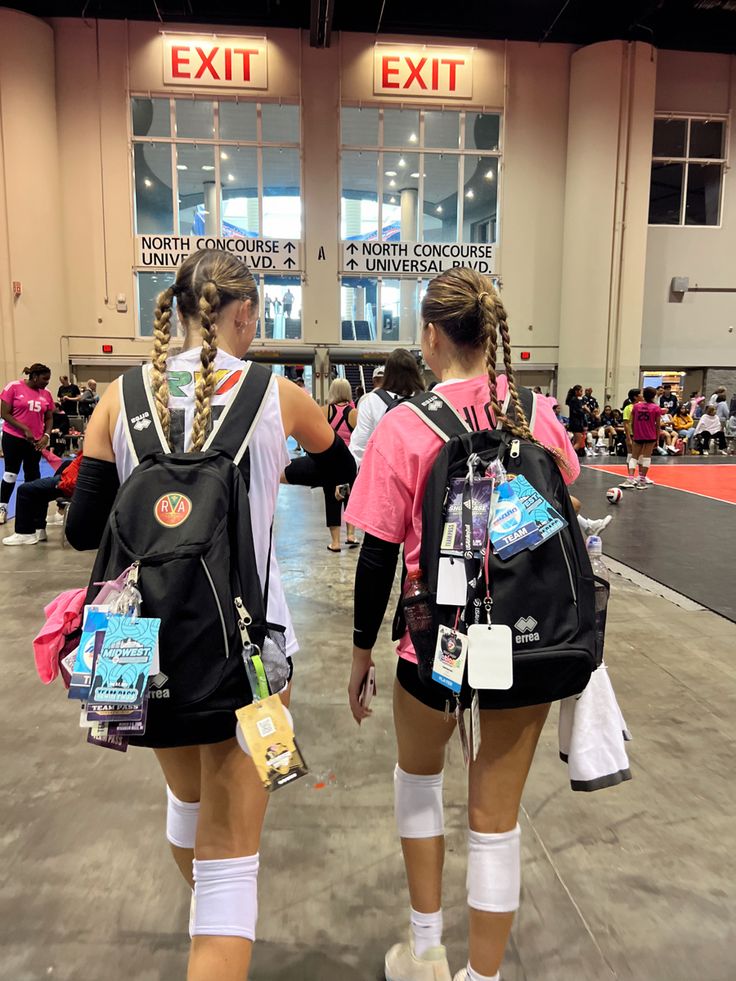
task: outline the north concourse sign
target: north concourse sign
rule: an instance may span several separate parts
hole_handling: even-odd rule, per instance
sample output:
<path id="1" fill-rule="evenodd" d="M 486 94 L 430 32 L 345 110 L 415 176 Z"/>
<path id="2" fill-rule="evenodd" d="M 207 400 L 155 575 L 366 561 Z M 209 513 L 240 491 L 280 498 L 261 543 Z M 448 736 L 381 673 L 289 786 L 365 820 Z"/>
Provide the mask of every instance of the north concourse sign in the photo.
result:
<path id="1" fill-rule="evenodd" d="M 345 275 L 370 273 L 376 275 L 408 276 L 435 275 L 451 268 L 468 267 L 486 275 L 495 273 L 495 245 L 488 243 L 458 243 L 343 241 L 342 246 L 342 269 Z"/>
<path id="2" fill-rule="evenodd" d="M 266 37 L 174 35 L 164 34 L 163 39 L 163 83 L 169 85 L 194 85 L 200 87 L 267 90 L 268 86 L 268 45 Z"/>
<path id="3" fill-rule="evenodd" d="M 418 45 L 400 45 L 377 42 L 374 47 L 374 94 L 383 96 L 412 97 L 438 99 L 452 98 L 470 100 L 473 95 L 473 48 Z"/>
<path id="4" fill-rule="evenodd" d="M 136 240 L 136 266 L 139 270 L 154 269 L 176 269 L 193 252 L 203 249 L 214 249 L 226 252 L 245 262 L 253 272 L 299 273 L 303 270 L 301 241 L 297 239 L 282 239 L 233 236 L 223 237 L 188 235 L 183 236 L 169 235 L 137 235 Z"/>

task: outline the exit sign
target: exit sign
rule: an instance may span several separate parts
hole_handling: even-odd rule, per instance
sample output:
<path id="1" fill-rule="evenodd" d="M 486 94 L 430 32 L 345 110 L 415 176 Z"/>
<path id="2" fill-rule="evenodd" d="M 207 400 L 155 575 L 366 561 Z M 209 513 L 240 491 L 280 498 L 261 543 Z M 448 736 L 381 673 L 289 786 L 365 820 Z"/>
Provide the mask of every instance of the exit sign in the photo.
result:
<path id="1" fill-rule="evenodd" d="M 165 84 L 238 89 L 259 89 L 264 90 L 268 88 L 268 72 L 267 68 L 268 46 L 265 37 L 233 37 L 181 35 L 166 35 L 162 38 L 163 54 L 163 80 Z"/>
<path id="2" fill-rule="evenodd" d="M 473 49 L 465 47 L 424 46 L 411 46 L 377 43 L 374 47 L 374 95 L 439 99 L 446 98 L 471 99 L 473 94 Z"/>

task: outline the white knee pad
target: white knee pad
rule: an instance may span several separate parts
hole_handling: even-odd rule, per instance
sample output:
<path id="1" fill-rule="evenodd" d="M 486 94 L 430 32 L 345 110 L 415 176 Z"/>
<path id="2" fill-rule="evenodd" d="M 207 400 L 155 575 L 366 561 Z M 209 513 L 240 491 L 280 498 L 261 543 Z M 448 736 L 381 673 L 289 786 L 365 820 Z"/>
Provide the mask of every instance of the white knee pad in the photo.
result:
<path id="1" fill-rule="evenodd" d="M 635 470 L 637 466 L 637 460 L 632 456 L 634 455 L 629 455 L 627 462 L 628 469 Z"/>
<path id="2" fill-rule="evenodd" d="M 641 457 L 639 460 L 639 466 L 645 468 L 651 467 L 651 457 Z"/>
<path id="3" fill-rule="evenodd" d="M 197 825 L 200 807 L 200 802 L 184 802 L 179 800 L 167 785 L 167 802 L 166 838 L 172 845 L 182 848 L 194 848 L 195 844 Z"/>
<path id="4" fill-rule="evenodd" d="M 12 485 L 17 481 L 18 473 L 6 472 L 3 475 L 2 480 L 7 483 Z"/>
<path id="5" fill-rule="evenodd" d="M 511 831 L 498 834 L 485 834 L 469 830 L 467 882 L 468 906 L 481 911 L 497 913 L 513 912 L 518 909 L 520 901 L 521 875 L 520 841 L 521 830 L 519 824 Z"/>
<path id="6" fill-rule="evenodd" d="M 251 755 L 243 734 L 240 724 L 237 722 L 236 729 L 236 739 L 242 751 L 249 756 Z M 293 718 L 289 710 L 286 706 L 283 706 L 285 714 L 291 727 L 292 733 L 294 730 L 294 725 Z"/>
<path id="7" fill-rule="evenodd" d="M 259 854 L 231 859 L 205 860 L 193 860 L 193 874 L 195 883 L 194 902 L 190 924 L 190 936 L 233 936 L 255 941 L 258 906 L 257 899 L 257 882 L 259 866 Z"/>
<path id="8" fill-rule="evenodd" d="M 406 773 L 397 765 L 394 772 L 395 812 L 398 832 L 400 837 L 414 839 L 436 837 L 444 835 L 443 791 L 443 773 L 432 775 L 417 775 Z"/>

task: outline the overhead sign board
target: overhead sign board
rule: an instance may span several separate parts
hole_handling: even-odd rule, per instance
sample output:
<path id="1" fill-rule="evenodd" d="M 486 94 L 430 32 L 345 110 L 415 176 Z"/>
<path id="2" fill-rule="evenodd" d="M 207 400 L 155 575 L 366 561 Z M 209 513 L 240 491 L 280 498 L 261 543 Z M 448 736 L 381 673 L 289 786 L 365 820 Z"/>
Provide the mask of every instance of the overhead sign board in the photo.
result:
<path id="1" fill-rule="evenodd" d="M 203 249 L 215 249 L 223 251 L 246 263 L 252 271 L 298 273 L 303 269 L 301 241 L 289 239 L 257 238 L 232 236 L 228 237 L 156 235 L 137 235 L 136 240 L 136 267 L 143 269 L 175 269 L 193 252 Z"/>
<path id="2" fill-rule="evenodd" d="M 412 46 L 376 43 L 374 47 L 374 91 L 375 95 L 436 99 L 473 99 L 473 49 L 468 47 Z"/>
<path id="3" fill-rule="evenodd" d="M 257 89 L 264 90 L 268 88 L 268 45 L 265 37 L 198 37 L 194 35 L 163 35 L 163 84 L 240 89 Z"/>
<path id="4" fill-rule="evenodd" d="M 365 273 L 390 276 L 412 276 L 435 275 L 451 268 L 468 267 L 485 274 L 495 273 L 495 245 L 485 243 L 457 243 L 344 241 L 342 251 L 342 269 L 346 275 Z"/>

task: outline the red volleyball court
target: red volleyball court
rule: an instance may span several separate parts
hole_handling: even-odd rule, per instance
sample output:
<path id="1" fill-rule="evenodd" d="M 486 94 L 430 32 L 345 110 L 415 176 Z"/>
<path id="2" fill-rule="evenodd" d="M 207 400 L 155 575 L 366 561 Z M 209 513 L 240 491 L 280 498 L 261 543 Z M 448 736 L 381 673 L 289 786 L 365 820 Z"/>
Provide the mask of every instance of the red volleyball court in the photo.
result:
<path id="1" fill-rule="evenodd" d="M 648 473 L 655 484 L 731 504 L 736 504 L 736 464 L 719 464 L 701 465 L 689 464 L 682 466 L 673 465 L 663 466 L 653 466 Z M 624 465 L 585 465 L 587 469 L 602 471 L 622 478 L 626 476 L 627 470 Z"/>

